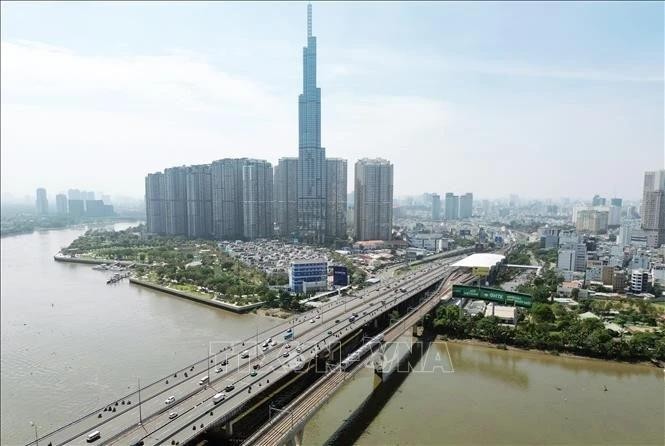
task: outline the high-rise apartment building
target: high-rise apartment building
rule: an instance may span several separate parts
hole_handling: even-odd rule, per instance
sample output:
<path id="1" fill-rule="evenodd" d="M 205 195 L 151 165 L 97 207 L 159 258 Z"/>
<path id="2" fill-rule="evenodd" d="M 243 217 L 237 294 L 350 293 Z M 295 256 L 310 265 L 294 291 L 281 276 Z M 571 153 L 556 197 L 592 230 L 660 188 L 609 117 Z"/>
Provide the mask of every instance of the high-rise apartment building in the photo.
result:
<path id="1" fill-rule="evenodd" d="M 187 173 L 186 180 L 187 206 L 187 236 L 194 238 L 207 238 L 212 236 L 212 200 L 211 169 L 210 164 L 190 166 Z"/>
<path id="2" fill-rule="evenodd" d="M 592 200 L 592 206 L 605 206 L 606 202 L 606 199 L 597 195 L 595 195 Z"/>
<path id="3" fill-rule="evenodd" d="M 473 213 L 473 193 L 466 193 L 459 197 L 459 219 L 471 218 Z"/>
<path id="4" fill-rule="evenodd" d="M 441 202 L 440 195 L 435 193 L 433 193 L 431 197 L 432 209 L 432 219 L 433 221 L 437 221 L 441 220 Z"/>
<path id="5" fill-rule="evenodd" d="M 46 189 L 42 188 L 38 188 L 36 191 L 36 199 L 35 203 L 36 205 L 37 214 L 44 215 L 48 214 L 49 209 L 48 208 L 48 202 Z"/>
<path id="6" fill-rule="evenodd" d="M 281 237 L 292 237 L 297 233 L 298 227 L 298 209 L 297 190 L 298 158 L 292 157 L 279 158 L 278 163 L 274 170 L 274 189 L 275 211 L 275 217 L 277 225 L 277 234 Z"/>
<path id="7" fill-rule="evenodd" d="M 187 236 L 187 183 L 186 181 L 188 169 L 186 166 L 180 166 L 164 169 L 164 176 L 165 224 L 165 233 L 171 235 L 178 235 Z"/>
<path id="8" fill-rule="evenodd" d="M 336 158 L 328 158 L 326 161 L 327 170 L 326 175 L 327 186 L 326 201 L 327 206 L 326 215 L 326 234 L 328 240 L 346 240 L 347 236 L 346 224 L 347 212 L 347 160 Z"/>
<path id="9" fill-rule="evenodd" d="M 165 183 L 164 174 L 160 172 L 148 174 L 145 179 L 146 222 L 147 232 L 158 234 L 164 234 L 166 231 L 166 203 L 164 199 L 165 195 Z M 72 200 L 70 200 L 70 214 L 72 207 Z"/>
<path id="10" fill-rule="evenodd" d="M 242 167 L 243 215 L 244 237 L 249 239 L 262 238 L 269 238 L 273 236 L 273 171 L 272 166 L 269 162 L 262 160 L 247 159 Z"/>
<path id="11" fill-rule="evenodd" d="M 446 193 L 445 197 L 444 208 L 445 220 L 456 220 L 459 216 L 459 196 L 455 195 L 452 193 Z"/>
<path id="12" fill-rule="evenodd" d="M 307 241 L 317 243 L 323 243 L 326 232 L 326 171 L 325 150 L 321 145 L 321 91 L 316 85 L 316 37 L 312 35 L 312 14 L 311 5 L 308 5 L 307 22 L 307 46 L 303 48 L 303 93 L 299 95 L 299 144 L 298 167 L 298 223 L 300 236 Z"/>
<path id="13" fill-rule="evenodd" d="M 650 247 L 657 247 L 665 243 L 665 170 L 658 170 L 645 172 L 644 180 L 643 195 L 641 210 L 641 226 L 647 238 L 647 245 Z"/>
<path id="14" fill-rule="evenodd" d="M 67 200 L 67 196 L 64 194 L 57 194 L 56 197 L 56 210 L 57 214 L 62 215 L 66 215 L 68 212 Z"/>
<path id="15" fill-rule="evenodd" d="M 81 191 L 77 189 L 69 189 L 68 192 L 68 199 L 71 200 L 79 200 L 83 199 L 81 195 Z"/>
<path id="16" fill-rule="evenodd" d="M 391 240 L 392 230 L 393 184 L 393 166 L 389 161 L 382 159 L 361 159 L 355 163 L 355 204 L 354 208 L 355 218 L 355 235 L 357 240 Z"/>
<path id="17" fill-rule="evenodd" d="M 577 212 L 576 229 L 582 232 L 589 232 L 597 234 L 606 233 L 608 228 L 608 219 L 609 215 L 608 211 L 592 210 L 582 210 Z"/>
<path id="18" fill-rule="evenodd" d="M 219 239 L 238 239 L 244 236 L 243 189 L 243 168 L 247 159 L 222 159 L 212 163 L 211 167 L 212 177 L 212 195 L 213 235 Z"/>

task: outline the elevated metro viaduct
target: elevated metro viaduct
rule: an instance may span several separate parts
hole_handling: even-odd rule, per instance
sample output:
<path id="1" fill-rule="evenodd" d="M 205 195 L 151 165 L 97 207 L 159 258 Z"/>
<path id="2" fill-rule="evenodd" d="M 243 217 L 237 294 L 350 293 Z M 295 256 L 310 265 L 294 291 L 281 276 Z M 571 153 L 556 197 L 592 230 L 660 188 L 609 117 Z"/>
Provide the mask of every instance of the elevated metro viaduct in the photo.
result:
<path id="1" fill-rule="evenodd" d="M 320 350 L 313 359 L 304 364 L 299 370 L 295 370 L 270 385 L 270 393 L 261 393 L 250 399 L 241 407 L 225 415 L 189 441 L 188 444 L 195 444 L 197 440 L 205 438 L 216 444 L 239 444 L 250 436 L 308 388 L 314 384 L 343 359 L 362 345 L 365 340 L 385 331 L 395 320 L 406 314 L 440 286 L 440 280 L 392 307 L 387 301 L 385 306 L 376 306 L 372 313 L 376 312 L 373 318 L 368 322 L 341 333 L 335 345 L 319 345 Z M 299 340 L 295 339 L 292 344 L 297 345 Z"/>

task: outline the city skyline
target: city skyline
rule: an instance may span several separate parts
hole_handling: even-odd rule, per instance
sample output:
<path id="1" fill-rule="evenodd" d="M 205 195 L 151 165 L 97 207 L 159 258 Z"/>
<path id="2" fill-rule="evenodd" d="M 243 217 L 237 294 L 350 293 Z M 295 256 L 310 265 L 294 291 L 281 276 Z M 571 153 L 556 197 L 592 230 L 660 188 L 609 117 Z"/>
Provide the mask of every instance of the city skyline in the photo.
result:
<path id="1" fill-rule="evenodd" d="M 506 14 L 491 14 L 497 5 L 405 4 L 317 4 L 317 34 L 323 37 L 320 84 L 325 90 L 322 135 L 329 153 L 344 159 L 383 156 L 395 164 L 395 196 L 416 195 L 423 191 L 472 190 L 477 197 L 494 198 L 514 193 L 536 197 L 587 197 L 598 191 L 631 199 L 641 198 L 642 172 L 663 166 L 662 71 L 662 4 L 611 5 L 543 4 L 551 23 L 543 31 L 517 21 L 543 23 L 542 12 L 532 5 L 501 5 Z M 72 181 L 119 195 L 141 196 L 143 174 L 166 165 L 192 164 L 239 155 L 268 160 L 274 165 L 296 145 L 293 95 L 300 80 L 293 69 L 302 40 L 302 4 L 263 4 L 259 7 L 228 4 L 173 5 L 61 5 L 58 10 L 47 4 L 3 4 L 3 25 L 11 16 L 14 27 L 2 26 L 2 181 L 3 197 L 24 197 L 43 185 L 48 190 L 65 190 Z M 102 15 L 115 25 L 151 13 L 161 26 L 181 19 L 181 32 L 160 42 L 150 24 L 145 39 L 128 52 L 129 38 L 140 30 L 130 27 L 123 38 L 99 23 Z M 68 22 L 84 13 L 95 30 L 87 39 L 77 39 L 83 29 Z M 385 32 L 389 26 L 403 32 L 418 30 L 414 37 L 397 43 Z M 35 28 L 33 24 L 44 14 L 53 14 L 55 27 Z M 462 29 L 450 22 L 462 18 L 487 26 Z M 530 31 L 533 43 L 511 46 Z M 269 19 L 276 29 L 261 29 L 261 23 Z M 609 172 L 616 172 L 611 185 L 603 184 Z M 543 49 L 553 57 L 549 64 L 542 60 Z M 270 64 L 270 70 L 258 70 L 258 62 Z M 105 170 L 98 170 L 97 156 L 104 160 Z M 640 22 L 639 32 L 624 22 Z M 518 165 L 520 175 L 504 175 Z M 212 18 L 230 26 L 211 26 Z M 19 175 L 30 165 L 33 176 Z M 68 173 L 61 178 L 54 177 L 53 171 Z M 121 170 L 130 180 L 117 179 Z M 417 68 L 406 76 L 405 66 Z M 491 47 L 496 57 L 485 58 Z M 483 100 L 497 104 L 486 109 Z M 215 44 L 201 46 L 204 38 Z M 35 166 L 35 156 L 45 161 Z M 383 82 L 371 82 L 379 74 Z"/>

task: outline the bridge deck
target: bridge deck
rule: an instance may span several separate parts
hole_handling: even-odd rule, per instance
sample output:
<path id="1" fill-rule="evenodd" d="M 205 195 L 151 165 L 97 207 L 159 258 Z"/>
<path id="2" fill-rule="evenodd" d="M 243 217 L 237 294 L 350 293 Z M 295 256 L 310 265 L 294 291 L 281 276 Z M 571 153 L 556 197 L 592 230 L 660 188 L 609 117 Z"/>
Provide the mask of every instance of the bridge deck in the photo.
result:
<path id="1" fill-rule="evenodd" d="M 266 424 L 242 444 L 255 446 L 283 444 L 293 437 L 327 400 L 333 394 L 340 389 L 344 382 L 364 366 L 363 361 L 359 361 L 351 368 L 345 371 L 338 365 L 309 389 L 284 408 L 277 417 Z M 398 338 L 402 333 L 439 304 L 442 299 L 451 297 L 452 283 L 469 281 L 469 275 L 454 274 L 443 282 L 435 292 L 399 321 L 382 332 L 384 342 L 391 342 Z"/>

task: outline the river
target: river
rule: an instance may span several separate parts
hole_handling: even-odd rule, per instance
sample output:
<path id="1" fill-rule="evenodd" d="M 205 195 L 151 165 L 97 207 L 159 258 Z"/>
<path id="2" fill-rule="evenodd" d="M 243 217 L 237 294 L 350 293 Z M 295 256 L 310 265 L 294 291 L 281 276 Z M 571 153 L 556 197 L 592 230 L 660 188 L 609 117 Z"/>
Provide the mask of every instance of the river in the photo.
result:
<path id="1" fill-rule="evenodd" d="M 1 327 L 2 343 L 0 357 L 2 395 L 0 413 L 2 428 L 0 442 L 4 445 L 22 445 L 34 439 L 34 429 L 30 424 L 31 420 L 37 424 L 40 436 L 94 409 L 137 386 L 137 377 L 145 384 L 158 379 L 179 367 L 186 365 L 207 355 L 209 342 L 234 340 L 251 336 L 257 330 L 277 324 L 280 320 L 252 315 L 240 315 L 130 284 L 126 280 L 114 285 L 106 285 L 105 280 L 109 273 L 93 270 L 90 265 L 55 262 L 52 256 L 82 233 L 82 228 L 38 232 L 1 238 Z M 115 224 L 115 229 L 123 229 L 131 224 Z"/>
<path id="2" fill-rule="evenodd" d="M 30 421 L 36 422 L 40 435 L 70 421 L 135 387 L 138 376 L 145 384 L 206 355 L 210 341 L 228 341 L 248 336 L 279 322 L 272 318 L 235 314 L 123 282 L 116 285 L 105 285 L 106 273 L 92 270 L 91 266 L 54 262 L 53 255 L 84 231 L 78 228 L 34 233 L 1 238 L 1 416 L 1 444 L 22 445 L 35 438 Z M 442 365 L 435 373 L 411 373 L 357 441 L 358 445 L 422 444 L 663 444 L 664 394 L 663 371 L 651 367 L 551 356 L 449 343 L 433 345 L 419 365 L 424 371 Z M 364 369 L 323 407 L 305 429 L 305 444 L 320 444 L 326 441 L 372 389 L 373 373 Z M 116 230 L 129 224 L 117 224 Z"/>

